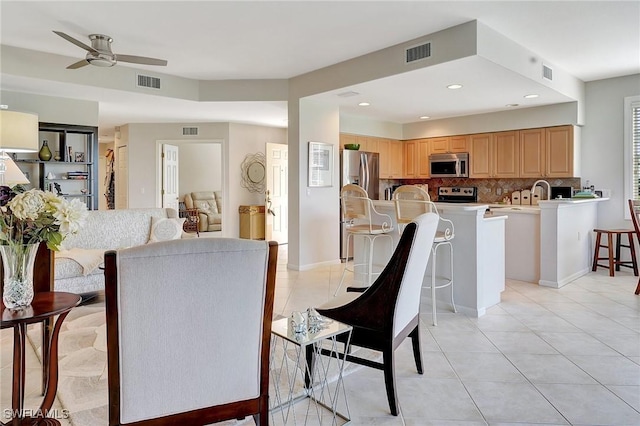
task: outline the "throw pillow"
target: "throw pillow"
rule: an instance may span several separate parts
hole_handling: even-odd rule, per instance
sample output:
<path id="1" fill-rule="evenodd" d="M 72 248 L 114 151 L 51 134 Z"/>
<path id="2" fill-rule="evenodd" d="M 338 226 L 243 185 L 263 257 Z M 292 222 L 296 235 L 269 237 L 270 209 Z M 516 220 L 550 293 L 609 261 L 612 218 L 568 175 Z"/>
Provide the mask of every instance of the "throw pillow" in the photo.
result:
<path id="1" fill-rule="evenodd" d="M 150 236 L 148 243 L 172 240 L 181 238 L 183 230 L 183 225 L 186 218 L 164 218 L 152 217 Z"/>

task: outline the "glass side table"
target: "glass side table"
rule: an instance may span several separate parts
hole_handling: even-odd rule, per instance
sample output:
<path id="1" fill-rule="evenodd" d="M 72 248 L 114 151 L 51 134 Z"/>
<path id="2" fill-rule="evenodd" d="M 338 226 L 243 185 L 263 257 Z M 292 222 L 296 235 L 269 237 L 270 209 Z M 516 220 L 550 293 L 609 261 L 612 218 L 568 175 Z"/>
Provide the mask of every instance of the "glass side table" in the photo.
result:
<path id="1" fill-rule="evenodd" d="M 272 326 L 270 369 L 270 402 L 271 424 L 276 425 L 300 424 L 329 425 L 335 426 L 349 423 L 350 415 L 343 382 L 343 375 L 345 360 L 330 356 L 321 355 L 322 349 L 337 353 L 337 345 L 350 343 L 352 327 L 337 321 L 325 319 L 327 322 L 322 329 L 315 333 L 294 333 L 289 324 L 290 318 L 283 318 L 273 321 Z M 311 350 L 314 354 L 315 364 L 310 368 L 307 363 L 307 355 Z M 338 411 L 338 402 L 343 402 L 346 415 Z M 314 382 L 305 384 L 310 376 Z M 306 404 L 297 404 L 304 400 Z M 342 342 L 337 341 L 340 335 Z"/>

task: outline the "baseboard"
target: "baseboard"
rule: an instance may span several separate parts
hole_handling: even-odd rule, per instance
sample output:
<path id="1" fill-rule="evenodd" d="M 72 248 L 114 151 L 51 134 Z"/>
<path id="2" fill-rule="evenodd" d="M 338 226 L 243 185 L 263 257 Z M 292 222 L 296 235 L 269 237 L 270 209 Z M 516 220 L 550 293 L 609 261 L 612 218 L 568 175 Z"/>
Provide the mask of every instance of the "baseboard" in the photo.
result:
<path id="1" fill-rule="evenodd" d="M 573 274 L 558 281 L 539 280 L 538 283 L 541 287 L 542 286 L 553 288 L 560 288 L 589 273 L 590 269 L 586 268 Z"/>

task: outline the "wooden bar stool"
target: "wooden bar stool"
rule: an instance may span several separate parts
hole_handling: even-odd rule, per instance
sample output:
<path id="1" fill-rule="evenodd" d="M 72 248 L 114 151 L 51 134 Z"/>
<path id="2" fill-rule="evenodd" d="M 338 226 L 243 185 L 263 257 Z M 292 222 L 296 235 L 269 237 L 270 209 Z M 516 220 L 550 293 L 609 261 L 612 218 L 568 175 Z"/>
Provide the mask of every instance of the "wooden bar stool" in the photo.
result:
<path id="1" fill-rule="evenodd" d="M 593 229 L 596 234 L 596 239 L 592 271 L 596 271 L 598 267 L 609 268 L 609 274 L 612 278 L 615 274 L 614 270 L 619 271 L 621 266 L 632 268 L 635 276 L 638 276 L 638 268 L 636 258 L 635 248 L 633 240 L 634 230 L 620 229 L 609 230 L 597 229 Z M 631 260 L 627 261 L 621 261 L 620 256 L 621 246 L 630 249 Z M 599 257 L 599 252 L 600 248 L 607 248 L 608 253 L 608 257 Z M 601 244 L 602 233 L 607 235 L 607 245 Z M 621 243 L 622 234 L 626 234 L 628 243 L 627 245 Z M 598 264 L 599 260 L 608 260 L 608 265 Z M 613 238 L 614 234 L 616 238 L 615 247 L 615 255 L 613 251 Z"/>

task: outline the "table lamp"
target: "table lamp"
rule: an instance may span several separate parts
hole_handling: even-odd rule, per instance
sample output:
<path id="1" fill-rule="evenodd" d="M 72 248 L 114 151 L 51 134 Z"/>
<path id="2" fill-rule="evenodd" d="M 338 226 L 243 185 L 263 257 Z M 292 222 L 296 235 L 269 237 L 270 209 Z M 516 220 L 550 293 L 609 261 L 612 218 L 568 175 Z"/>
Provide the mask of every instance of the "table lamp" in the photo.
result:
<path id="1" fill-rule="evenodd" d="M 34 152 L 38 151 L 38 134 L 39 130 L 38 121 L 38 116 L 35 114 L 4 110 L 0 110 L 0 185 L 4 185 L 29 182 L 13 161 L 8 157 L 7 152 Z"/>

